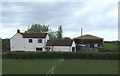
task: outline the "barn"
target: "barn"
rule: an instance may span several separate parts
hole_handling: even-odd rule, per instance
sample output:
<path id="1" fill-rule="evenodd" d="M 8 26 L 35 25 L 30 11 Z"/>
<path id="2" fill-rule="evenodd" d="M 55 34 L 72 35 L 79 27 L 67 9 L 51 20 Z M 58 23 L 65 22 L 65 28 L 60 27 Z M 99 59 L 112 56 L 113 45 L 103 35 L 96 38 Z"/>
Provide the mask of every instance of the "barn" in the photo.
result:
<path id="1" fill-rule="evenodd" d="M 74 39 L 76 46 L 76 51 L 80 51 L 82 47 L 83 48 L 84 48 L 88 51 L 97 51 L 103 48 L 104 44 L 104 40 L 103 42 L 104 39 L 99 37 L 87 34 L 85 35 L 74 38 Z"/>

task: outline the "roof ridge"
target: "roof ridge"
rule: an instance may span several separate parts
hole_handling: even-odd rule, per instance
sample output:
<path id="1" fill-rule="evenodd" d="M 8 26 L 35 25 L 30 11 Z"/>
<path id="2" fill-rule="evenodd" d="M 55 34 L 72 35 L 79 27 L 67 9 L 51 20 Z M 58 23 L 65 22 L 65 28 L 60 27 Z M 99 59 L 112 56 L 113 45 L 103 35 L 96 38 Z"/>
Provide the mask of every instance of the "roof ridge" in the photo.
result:
<path id="1" fill-rule="evenodd" d="M 82 36 L 83 37 L 89 36 L 94 37 L 92 39 L 96 38 L 100 39 L 104 39 L 103 38 L 96 36 L 88 34 Z M 81 38 L 81 36 L 80 36 L 75 38 L 73 39 Z M 84 39 L 88 39 L 90 38 L 86 38 Z"/>

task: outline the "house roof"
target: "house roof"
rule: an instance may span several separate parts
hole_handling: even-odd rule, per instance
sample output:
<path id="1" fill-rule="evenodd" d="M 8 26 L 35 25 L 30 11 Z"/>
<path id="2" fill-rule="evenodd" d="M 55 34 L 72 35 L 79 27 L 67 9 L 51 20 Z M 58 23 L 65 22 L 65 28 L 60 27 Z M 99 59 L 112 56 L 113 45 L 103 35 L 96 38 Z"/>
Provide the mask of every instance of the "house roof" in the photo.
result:
<path id="1" fill-rule="evenodd" d="M 84 36 L 83 34 L 82 39 L 104 39 L 96 36 L 95 36 L 87 34 L 85 35 Z M 73 39 L 81 39 L 81 36 L 77 37 Z"/>
<path id="2" fill-rule="evenodd" d="M 47 34 L 48 33 L 19 33 L 24 36 L 22 37 L 24 38 L 46 38 Z"/>
<path id="3" fill-rule="evenodd" d="M 47 43 L 46 47 L 47 46 L 72 46 L 72 44 L 73 40 L 48 40 Z"/>

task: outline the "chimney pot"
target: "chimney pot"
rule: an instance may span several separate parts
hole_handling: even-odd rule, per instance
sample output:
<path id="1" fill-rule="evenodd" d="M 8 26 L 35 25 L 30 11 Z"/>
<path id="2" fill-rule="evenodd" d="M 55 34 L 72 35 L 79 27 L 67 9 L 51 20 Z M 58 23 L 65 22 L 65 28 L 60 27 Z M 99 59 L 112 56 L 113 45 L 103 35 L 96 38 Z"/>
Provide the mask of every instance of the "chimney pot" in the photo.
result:
<path id="1" fill-rule="evenodd" d="M 18 28 L 17 33 L 20 33 L 20 30 Z"/>

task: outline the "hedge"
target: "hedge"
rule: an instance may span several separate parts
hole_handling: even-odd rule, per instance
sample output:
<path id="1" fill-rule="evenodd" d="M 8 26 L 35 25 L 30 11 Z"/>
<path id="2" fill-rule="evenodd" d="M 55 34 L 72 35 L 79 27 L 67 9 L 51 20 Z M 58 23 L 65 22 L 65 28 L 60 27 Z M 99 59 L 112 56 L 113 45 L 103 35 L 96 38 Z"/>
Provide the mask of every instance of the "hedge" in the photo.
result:
<path id="1" fill-rule="evenodd" d="M 118 60 L 119 58 L 120 53 L 118 52 L 91 52 L 93 53 L 87 52 L 5 52 L 7 53 L 3 53 L 2 56 L 3 59 L 41 59 L 45 58 L 43 59 L 52 58 L 59 58 L 64 57 L 66 59 L 74 59 L 72 58 L 79 59 L 98 59 L 109 60 L 107 59 L 112 60 Z"/>

